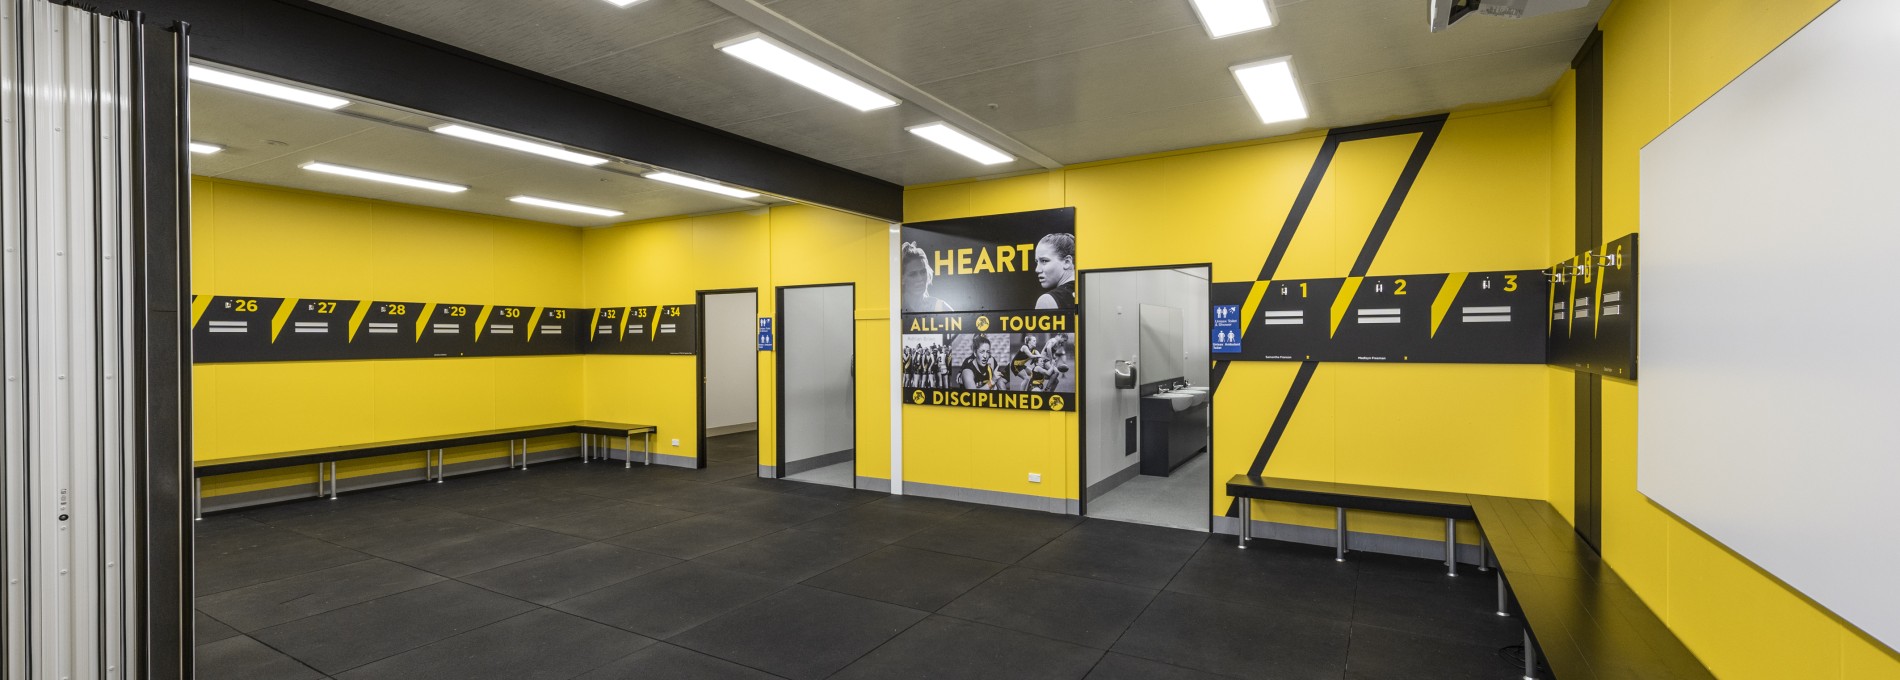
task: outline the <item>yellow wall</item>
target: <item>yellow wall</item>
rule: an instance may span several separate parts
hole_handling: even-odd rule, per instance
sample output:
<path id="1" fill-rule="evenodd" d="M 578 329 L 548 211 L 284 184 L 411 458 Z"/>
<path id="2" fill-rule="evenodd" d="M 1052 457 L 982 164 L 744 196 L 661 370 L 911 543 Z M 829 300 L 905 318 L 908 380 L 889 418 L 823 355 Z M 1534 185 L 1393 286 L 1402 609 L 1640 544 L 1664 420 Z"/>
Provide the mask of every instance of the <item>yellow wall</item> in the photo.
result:
<path id="1" fill-rule="evenodd" d="M 855 283 L 857 332 L 857 475 L 885 479 L 889 478 L 889 224 L 826 209 L 806 206 L 781 206 L 745 212 L 641 222 L 586 231 L 582 238 L 582 276 L 585 306 L 694 304 L 696 291 L 739 288 L 758 288 L 760 316 L 773 316 L 777 286 Z M 696 455 L 695 357 L 586 355 L 583 360 L 586 417 L 648 423 L 658 426 L 656 453 L 690 457 Z M 776 417 L 775 352 L 759 353 L 760 464 L 775 465 Z"/>
<path id="2" fill-rule="evenodd" d="M 580 306 L 579 230 L 569 227 L 195 177 L 193 188 L 193 294 Z M 194 455 L 201 460 L 578 419 L 581 413 L 582 362 L 579 356 L 212 364 L 194 366 Z M 205 494 L 211 496 L 317 481 L 313 468 L 300 467 L 206 479 Z M 343 462 L 338 475 L 346 477 L 422 467 L 420 454 Z M 506 455 L 505 444 L 450 450 L 449 463 Z M 563 443 L 551 439 L 534 443 L 538 449 Z"/>
<path id="3" fill-rule="evenodd" d="M 1548 490 L 1549 368 L 1531 366 L 1323 364 L 1317 371 L 1266 473 L 1273 475 L 1545 498 Z M 1077 264 L 1079 269 L 1209 262 L 1216 281 L 1249 281 L 1258 273 L 1323 142 L 1322 135 L 1307 134 L 1261 142 L 1108 162 L 1004 179 L 915 187 L 906 191 L 907 222 L 1069 206 L 1077 208 Z M 1370 270 L 1370 275 L 1540 268 L 1549 260 L 1553 110 L 1539 102 L 1456 114 L 1451 117 Z M 908 406 L 904 406 L 905 480 L 1055 498 L 1076 498 L 1077 415 Z M 1342 144 L 1276 275 L 1283 279 L 1346 276 L 1416 141 L 1413 134 Z M 1226 511 L 1223 481 L 1250 465 L 1298 367 L 1296 363 L 1234 362 L 1215 401 L 1214 513 Z M 1442 525 L 1421 518 L 1367 515 L 1354 517 L 1356 530 L 1442 538 Z M 1260 504 L 1256 518 L 1330 527 L 1330 510 Z M 990 433 L 1006 446 L 968 446 L 970 431 Z M 1040 484 L 1025 481 L 1032 471 L 1044 475 Z"/>
<path id="4" fill-rule="evenodd" d="M 1638 383 L 1606 379 L 1603 386 L 1603 555 L 1691 649 L 1721 678 L 1900 678 L 1900 655 L 1879 645 L 1639 494 L 1635 485 Z M 1638 230 L 1639 148 L 1832 4 L 1832 0 L 1791 0 L 1784 2 L 1734 2 L 1726 0 L 1619 0 L 1602 19 L 1605 55 L 1604 94 L 1604 235 L 1607 241 Z M 1568 390 L 1551 405 L 1553 418 L 1572 409 Z"/>

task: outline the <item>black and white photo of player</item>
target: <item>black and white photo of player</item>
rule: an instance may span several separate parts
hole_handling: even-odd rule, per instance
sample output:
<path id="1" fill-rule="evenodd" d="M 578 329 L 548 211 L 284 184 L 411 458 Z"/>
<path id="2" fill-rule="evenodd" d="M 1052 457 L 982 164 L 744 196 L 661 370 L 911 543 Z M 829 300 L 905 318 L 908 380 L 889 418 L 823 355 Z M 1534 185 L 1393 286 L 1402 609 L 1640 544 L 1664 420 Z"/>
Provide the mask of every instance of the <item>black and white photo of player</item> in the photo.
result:
<path id="1" fill-rule="evenodd" d="M 1034 266 L 1039 283 L 1046 292 L 1036 299 L 1034 307 L 1038 309 L 1075 309 L 1077 305 L 1075 285 L 1075 239 L 1073 233 L 1050 233 L 1040 238 L 1034 252 Z"/>

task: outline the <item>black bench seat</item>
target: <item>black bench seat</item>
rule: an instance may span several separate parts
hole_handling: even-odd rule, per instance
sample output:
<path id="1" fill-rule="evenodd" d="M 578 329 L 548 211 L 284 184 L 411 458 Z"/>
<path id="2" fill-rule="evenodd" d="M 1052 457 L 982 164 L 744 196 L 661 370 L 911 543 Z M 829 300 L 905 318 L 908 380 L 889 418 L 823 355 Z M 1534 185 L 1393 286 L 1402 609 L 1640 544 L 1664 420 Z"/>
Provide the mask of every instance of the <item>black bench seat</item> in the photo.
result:
<path id="1" fill-rule="evenodd" d="M 425 479 L 443 481 L 444 449 L 505 441 L 510 443 L 509 467 L 516 467 L 517 440 L 521 469 L 528 467 L 527 440 L 538 437 L 573 434 L 584 435 L 582 450 L 584 460 L 607 458 L 602 447 L 611 448 L 611 439 L 624 438 L 627 466 L 631 467 L 631 438 L 641 435 L 645 443 L 646 465 L 651 463 L 651 437 L 658 429 L 651 425 L 591 420 L 583 420 L 551 424 L 470 432 L 216 459 L 205 461 L 194 460 L 193 476 L 198 479 L 218 475 L 312 464 L 319 466 L 319 495 L 323 495 L 323 482 L 327 475 L 330 496 L 334 498 L 337 492 L 335 462 L 404 453 L 425 452 Z M 198 497 L 202 499 L 201 482 Z"/>
<path id="2" fill-rule="evenodd" d="M 1714 677 L 1549 502 L 1529 499 L 1236 475 L 1226 485 L 1230 496 L 1336 507 L 1337 511 L 1337 558 L 1344 559 L 1345 508 L 1440 517 L 1447 519 L 1447 560 L 1454 566 L 1455 519 L 1475 519 L 1482 533 L 1480 565 L 1494 561 L 1498 568 L 1498 615 L 1509 616 L 1513 596 L 1525 627 L 1525 678 L 1537 678 L 1537 651 L 1542 651 L 1546 665 L 1559 680 L 1710 679 Z M 1241 503 L 1241 547 L 1245 548 L 1250 532 L 1250 503 Z"/>
<path id="3" fill-rule="evenodd" d="M 1228 494 L 1233 497 L 1335 507 L 1335 559 L 1342 562 L 1347 552 L 1347 524 L 1345 510 L 1354 509 L 1445 518 L 1446 536 L 1446 563 L 1449 575 L 1456 576 L 1456 521 L 1477 519 L 1464 494 L 1244 475 L 1235 475 L 1227 484 Z M 1251 504 L 1241 503 L 1240 547 L 1244 549 L 1250 539 Z"/>

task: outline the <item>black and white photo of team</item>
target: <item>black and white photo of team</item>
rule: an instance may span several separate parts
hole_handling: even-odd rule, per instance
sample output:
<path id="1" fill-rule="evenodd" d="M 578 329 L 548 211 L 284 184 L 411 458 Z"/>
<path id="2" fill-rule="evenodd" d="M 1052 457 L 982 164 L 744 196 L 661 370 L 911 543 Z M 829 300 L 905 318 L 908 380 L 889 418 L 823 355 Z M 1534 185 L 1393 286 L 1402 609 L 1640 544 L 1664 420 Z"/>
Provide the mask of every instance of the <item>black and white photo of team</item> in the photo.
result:
<path id="1" fill-rule="evenodd" d="M 957 334 L 906 334 L 903 340 L 902 359 L 903 385 L 908 388 L 929 388 L 991 391 L 1074 393 L 1074 333 L 1031 333 Z"/>

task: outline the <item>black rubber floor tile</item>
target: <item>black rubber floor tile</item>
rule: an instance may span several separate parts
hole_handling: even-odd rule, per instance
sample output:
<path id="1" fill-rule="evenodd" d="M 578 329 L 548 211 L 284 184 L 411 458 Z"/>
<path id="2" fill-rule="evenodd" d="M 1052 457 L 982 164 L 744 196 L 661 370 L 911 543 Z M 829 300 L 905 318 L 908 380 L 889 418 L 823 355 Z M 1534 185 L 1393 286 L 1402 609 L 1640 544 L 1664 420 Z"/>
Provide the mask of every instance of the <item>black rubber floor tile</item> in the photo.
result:
<path id="1" fill-rule="evenodd" d="M 405 565 L 380 559 L 369 559 L 357 562 L 197 598 L 196 608 L 242 631 L 254 631 L 401 592 L 441 582 L 444 577 Z"/>
<path id="2" fill-rule="evenodd" d="M 381 557 L 447 576 L 458 577 L 571 548 L 587 543 L 585 539 L 549 531 L 514 525 L 422 544 L 369 551 Z"/>
<path id="3" fill-rule="evenodd" d="M 1034 553 L 1018 561 L 1021 565 L 1043 570 L 1155 589 L 1164 587 L 1196 551 L 1199 546 L 1138 541 L 1090 535 L 1067 534 L 1052 541 Z"/>
<path id="4" fill-rule="evenodd" d="M 238 512 L 226 512 L 207 515 L 193 523 L 194 535 L 199 538 L 203 538 L 228 531 L 260 527 L 261 523 L 251 519 Z"/>
<path id="5" fill-rule="evenodd" d="M 1023 532 L 996 527 L 963 524 L 951 520 L 925 529 L 900 540 L 897 544 L 906 546 L 1003 563 L 1014 563 L 1046 545 L 1053 537 L 1040 531 Z"/>
<path id="6" fill-rule="evenodd" d="M 1118 521 L 1095 519 L 1087 519 L 1064 534 L 1064 538 L 1076 537 L 1120 539 L 1190 549 L 1198 548 L 1209 538 L 1209 534 L 1204 532 Z"/>
<path id="7" fill-rule="evenodd" d="M 1521 620 L 1496 616 L 1495 575 L 1458 577 L 1439 576 L 1437 580 L 1417 580 L 1405 577 L 1361 572 L 1358 577 L 1353 622 L 1373 626 L 1484 645 L 1514 645 L 1522 626 Z"/>
<path id="8" fill-rule="evenodd" d="M 194 644 L 200 646 L 240 635 L 239 631 L 199 610 L 195 613 L 194 636 Z"/>
<path id="9" fill-rule="evenodd" d="M 964 502 L 918 496 L 910 496 L 892 495 L 870 503 L 878 507 L 934 514 L 947 518 L 961 516 L 981 506 Z"/>
<path id="10" fill-rule="evenodd" d="M 515 523 L 593 540 L 601 540 L 690 517 L 697 513 L 661 507 L 622 501 L 617 505 L 606 509 L 532 520 L 523 520 Z"/>
<path id="11" fill-rule="evenodd" d="M 294 680 L 321 679 L 323 675 L 307 666 L 247 636 L 236 636 L 196 647 L 196 679 L 201 680 L 256 680 L 266 678 L 273 680 Z"/>
<path id="12" fill-rule="evenodd" d="M 729 479 L 757 475 L 757 464 L 755 459 L 744 458 L 736 460 L 710 460 L 705 468 L 687 470 L 677 475 L 679 478 L 702 483 L 715 483 Z"/>
<path id="13" fill-rule="evenodd" d="M 375 529 L 406 523 L 467 517 L 461 513 L 428 504 L 404 502 L 366 503 L 363 508 L 344 511 L 306 514 L 272 522 L 272 526 L 288 529 L 314 538 L 344 545 L 351 543 L 352 537 L 367 536 Z"/>
<path id="14" fill-rule="evenodd" d="M 937 610 L 1002 570 L 1005 565 L 976 559 L 898 546 L 887 546 L 876 551 L 804 581 L 808 585 L 926 611 Z"/>
<path id="15" fill-rule="evenodd" d="M 1459 577 L 1449 577 L 1442 557 L 1424 558 L 1362 552 L 1348 553 L 1347 559 L 1359 572 L 1420 581 L 1437 582 L 1450 578 L 1463 579 L 1476 576 L 1489 576 L 1489 572 L 1479 572 L 1475 565 L 1460 563 L 1458 567 Z"/>
<path id="16" fill-rule="evenodd" d="M 856 559 L 882 547 L 881 543 L 867 539 L 843 535 L 788 529 L 699 557 L 695 561 L 701 564 L 756 576 L 790 582 L 801 581 Z"/>
<path id="17" fill-rule="evenodd" d="M 791 482 L 754 476 L 740 476 L 717 482 L 718 486 L 727 486 L 783 494 L 792 494 L 795 489 L 794 486 L 804 486 Z"/>
<path id="18" fill-rule="evenodd" d="M 567 614 L 542 608 L 349 671 L 338 676 L 339 680 L 562 680 L 592 670 L 654 643 L 648 638 Z"/>
<path id="19" fill-rule="evenodd" d="M 694 512 L 714 512 L 733 509 L 744 504 L 774 497 L 774 493 L 714 484 L 698 484 L 693 487 L 625 497 L 636 502 Z"/>
<path id="20" fill-rule="evenodd" d="M 689 559 L 745 542 L 779 530 L 778 525 L 718 514 L 702 514 L 606 539 L 606 542 L 683 559 Z"/>
<path id="21" fill-rule="evenodd" d="M 831 677 L 843 679 L 881 680 L 887 678 L 927 678 L 946 680 L 988 680 L 1000 678 L 1082 679 L 1102 656 L 1103 651 L 942 616 L 930 616 Z"/>
<path id="22" fill-rule="evenodd" d="M 787 587 L 784 583 L 687 562 L 594 591 L 553 605 L 556 609 L 654 638 L 665 639 Z"/>
<path id="23" fill-rule="evenodd" d="M 847 488 L 816 484 L 794 483 L 791 493 L 799 495 L 838 501 L 853 505 L 868 503 L 890 497 L 887 492 L 864 489 Z"/>
<path id="24" fill-rule="evenodd" d="M 196 592 L 201 595 L 217 593 L 368 559 L 370 555 L 284 530 L 267 529 L 268 534 L 244 532 L 253 536 L 248 540 L 207 541 L 198 543 L 195 574 Z"/>
<path id="25" fill-rule="evenodd" d="M 1342 621 L 1351 621 L 1357 581 L 1357 571 L 1348 563 L 1335 562 L 1330 551 L 1290 555 L 1263 548 L 1263 542 L 1257 541 L 1247 550 L 1236 549 L 1230 542 L 1210 542 L 1195 554 L 1167 586 L 1166 590 L 1228 602 L 1249 603 L 1295 613 Z"/>
<path id="26" fill-rule="evenodd" d="M 434 513 L 399 522 L 344 528 L 321 538 L 342 546 L 373 553 L 381 551 L 405 549 L 501 529 L 512 525 L 506 522 L 438 509 Z"/>
<path id="27" fill-rule="evenodd" d="M 852 508 L 798 525 L 799 530 L 828 532 L 859 537 L 886 543 L 894 543 L 945 521 L 943 515 L 878 507 L 874 503 Z"/>
<path id="28" fill-rule="evenodd" d="M 893 605 L 803 586 L 793 587 L 738 609 L 672 638 L 674 644 L 795 680 L 815 680 L 828 677 L 922 619 L 926 613 Z"/>
<path id="29" fill-rule="evenodd" d="M 254 637 L 320 671 L 331 675 L 530 611 L 534 605 L 459 582 L 448 581 L 305 618 L 252 633 Z"/>
<path id="30" fill-rule="evenodd" d="M 462 581 L 520 599 L 545 605 L 564 600 L 679 563 L 677 559 L 605 543 L 592 543 L 461 577 Z"/>
<path id="31" fill-rule="evenodd" d="M 1031 510 L 990 506 L 978 506 L 969 512 L 956 518 L 952 521 L 976 526 L 997 527 L 1020 533 L 1041 535 L 1053 538 L 1073 529 L 1083 521 L 1077 516 Z"/>
<path id="32" fill-rule="evenodd" d="M 1012 566 L 937 611 L 942 614 L 1101 649 L 1108 649 L 1155 597 L 1155 591 L 1124 585 Z"/>
<path id="33" fill-rule="evenodd" d="M 777 680 L 777 676 L 666 643 L 658 643 L 581 676 L 576 680 Z"/>
<path id="34" fill-rule="evenodd" d="M 789 494 L 773 494 L 770 496 L 730 508 L 713 511 L 719 514 L 784 527 L 790 527 L 826 517 L 849 508 L 849 504 L 839 501 Z"/>
<path id="35" fill-rule="evenodd" d="M 1346 675 L 1348 679 L 1378 680 L 1400 677 L 1419 680 L 1514 680 L 1523 676 L 1521 666 L 1512 664 L 1498 656 L 1497 649 L 1512 643 L 1477 645 L 1382 628 L 1356 624 L 1351 627 L 1351 644 Z"/>
<path id="36" fill-rule="evenodd" d="M 1113 651 L 1183 667 L 1242 678 L 1341 678 L 1345 670 L 1348 645 L 1348 623 L 1295 615 L 1256 605 L 1229 603 L 1164 591 L 1120 638 Z"/>
<path id="37" fill-rule="evenodd" d="M 560 493 L 549 496 L 514 500 L 465 511 L 469 514 L 519 524 L 529 524 L 534 521 L 580 513 L 607 513 L 625 510 L 626 502 L 614 499 L 578 493 Z"/>
<path id="38" fill-rule="evenodd" d="M 1087 680 L 1221 680 L 1228 677 L 1111 652 L 1108 652 L 1087 676 Z"/>

